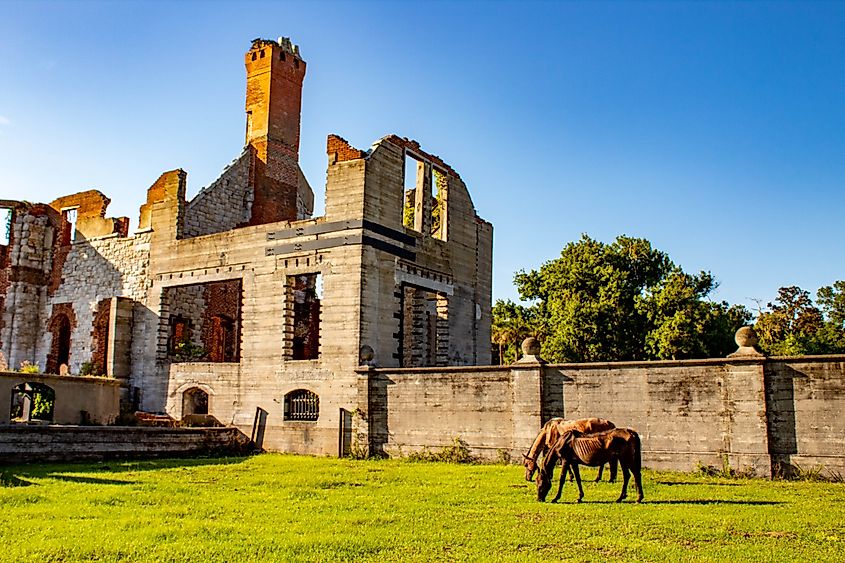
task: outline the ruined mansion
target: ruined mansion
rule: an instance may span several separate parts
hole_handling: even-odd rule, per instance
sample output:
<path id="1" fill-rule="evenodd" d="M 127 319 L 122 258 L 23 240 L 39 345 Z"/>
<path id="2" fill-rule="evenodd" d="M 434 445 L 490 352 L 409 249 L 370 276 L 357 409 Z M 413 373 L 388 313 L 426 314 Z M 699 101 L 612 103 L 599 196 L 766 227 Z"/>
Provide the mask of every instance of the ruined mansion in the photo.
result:
<path id="1" fill-rule="evenodd" d="M 214 182 L 186 202 L 186 172 L 166 171 L 149 188 L 133 235 L 127 218 L 107 218 L 108 198 L 96 190 L 65 196 L 45 205 L 0 199 L 0 460 L 36 461 L 134 455 L 174 455 L 250 441 L 261 449 L 303 453 L 397 455 L 463 443 L 475 456 L 491 460 L 521 459 L 544 422 L 553 417 L 602 417 L 639 431 L 645 467 L 689 471 L 704 464 L 762 475 L 784 475 L 802 466 L 845 476 L 845 356 L 766 357 L 755 350 L 751 334 L 737 333 L 738 351 L 725 358 L 553 365 L 543 362 L 534 338 L 523 343 L 524 356 L 512 366 L 490 366 L 492 225 L 478 217 L 464 182 L 449 165 L 408 139 L 390 135 L 361 151 L 334 134 L 328 137 L 324 217 L 312 218 L 314 195 L 298 164 L 301 94 L 306 65 L 290 41 L 255 40 L 246 54 L 246 142 L 242 153 Z M 163 428 L 112 426 L 133 417 L 154 423 L 221 424 L 226 428 Z M 38 364 L 16 372 L 23 362 Z"/>
<path id="2" fill-rule="evenodd" d="M 360 401 L 360 366 L 405 367 L 482 365 L 490 362 L 492 226 L 478 216 L 464 182 L 454 169 L 413 141 L 390 134 L 361 151 L 334 134 L 328 137 L 324 217 L 312 217 L 314 195 L 298 164 L 301 97 L 306 64 L 290 40 L 254 40 L 246 55 L 246 141 L 243 151 L 214 182 L 187 202 L 185 170 L 165 171 L 148 190 L 137 227 L 130 235 L 128 218 L 107 218 L 108 198 L 96 189 L 62 197 L 46 205 L 0 199 L 0 306 L 0 353 L 11 370 L 28 361 L 56 379 L 101 374 L 115 382 L 121 412 L 165 413 L 176 419 L 205 414 L 254 436 L 258 427 L 265 449 L 315 453 L 337 453 L 339 428 L 351 436 L 350 423 Z M 0 422 L 9 422 L 4 406 Z"/>

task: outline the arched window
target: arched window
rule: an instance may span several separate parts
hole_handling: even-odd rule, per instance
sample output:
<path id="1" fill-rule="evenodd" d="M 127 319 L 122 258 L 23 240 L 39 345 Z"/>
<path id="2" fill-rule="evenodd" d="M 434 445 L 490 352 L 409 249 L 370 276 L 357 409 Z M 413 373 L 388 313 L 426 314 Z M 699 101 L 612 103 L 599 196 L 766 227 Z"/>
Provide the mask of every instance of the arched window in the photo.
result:
<path id="1" fill-rule="evenodd" d="M 286 394 L 284 400 L 284 420 L 295 421 L 316 421 L 319 417 L 319 397 L 314 393 L 308 390 L 303 389 L 299 389 Z"/>
<path id="2" fill-rule="evenodd" d="M 183 416 L 194 415 L 208 415 L 208 395 L 206 392 L 199 388 L 194 387 L 187 390 L 183 393 Z"/>
<path id="3" fill-rule="evenodd" d="M 48 422 L 52 422 L 55 402 L 55 391 L 50 387 L 41 383 L 29 382 L 20 384 L 13 388 L 10 413 L 10 421 L 15 422 L 29 422 L 34 420 Z"/>
<path id="4" fill-rule="evenodd" d="M 67 314 L 63 313 L 54 314 L 54 316 L 50 323 L 49 329 L 52 334 L 51 352 L 48 356 L 46 364 L 46 369 L 47 373 L 60 373 L 60 369 L 62 365 L 68 365 L 71 348 L 71 340 L 72 324 Z"/>

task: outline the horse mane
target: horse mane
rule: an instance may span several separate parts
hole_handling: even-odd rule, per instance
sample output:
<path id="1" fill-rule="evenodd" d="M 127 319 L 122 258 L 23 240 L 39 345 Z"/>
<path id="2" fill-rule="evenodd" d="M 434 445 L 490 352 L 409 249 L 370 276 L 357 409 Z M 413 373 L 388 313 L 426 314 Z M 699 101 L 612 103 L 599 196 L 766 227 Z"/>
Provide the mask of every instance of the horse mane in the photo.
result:
<path id="1" fill-rule="evenodd" d="M 552 431 L 564 419 L 558 418 L 553 418 L 545 423 L 536 437 L 529 451 L 525 456 L 531 460 L 536 462 L 537 458 L 541 452 L 546 450 L 546 446 L 548 442 L 549 436 Z"/>

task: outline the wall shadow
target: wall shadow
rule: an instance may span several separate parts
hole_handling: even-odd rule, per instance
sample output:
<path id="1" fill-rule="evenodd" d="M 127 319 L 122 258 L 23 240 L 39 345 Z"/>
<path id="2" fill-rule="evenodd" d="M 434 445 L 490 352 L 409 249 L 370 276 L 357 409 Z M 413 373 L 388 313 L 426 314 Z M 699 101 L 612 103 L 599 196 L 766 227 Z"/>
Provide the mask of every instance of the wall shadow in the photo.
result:
<path id="1" fill-rule="evenodd" d="M 765 369 L 765 396 L 767 417 L 767 431 L 772 475 L 787 478 L 796 475 L 798 470 L 791 462 L 791 456 L 798 453 L 798 443 L 796 429 L 795 402 L 795 379 L 807 379 L 806 375 L 785 364 L 767 363 Z"/>

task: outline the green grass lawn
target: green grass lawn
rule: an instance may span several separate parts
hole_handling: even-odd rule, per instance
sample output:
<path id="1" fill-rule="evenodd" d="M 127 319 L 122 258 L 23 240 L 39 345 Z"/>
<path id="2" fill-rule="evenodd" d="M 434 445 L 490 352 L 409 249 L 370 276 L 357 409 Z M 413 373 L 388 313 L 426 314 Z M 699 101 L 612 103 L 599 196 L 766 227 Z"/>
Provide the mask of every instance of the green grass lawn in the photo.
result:
<path id="1" fill-rule="evenodd" d="M 561 504 L 538 504 L 533 483 L 525 483 L 521 466 L 427 463 L 398 460 L 362 461 L 269 454 L 249 458 L 179 460 L 0 467 L 0 561 L 205 561 L 296 560 L 305 561 L 552 560 L 737 561 L 845 561 L 845 484 L 722 479 L 688 474 L 645 472 L 645 503 L 614 504 L 621 485 L 585 483 L 585 503 L 573 504 L 577 489 L 567 482 Z M 584 469 L 585 479 L 594 473 Z"/>

